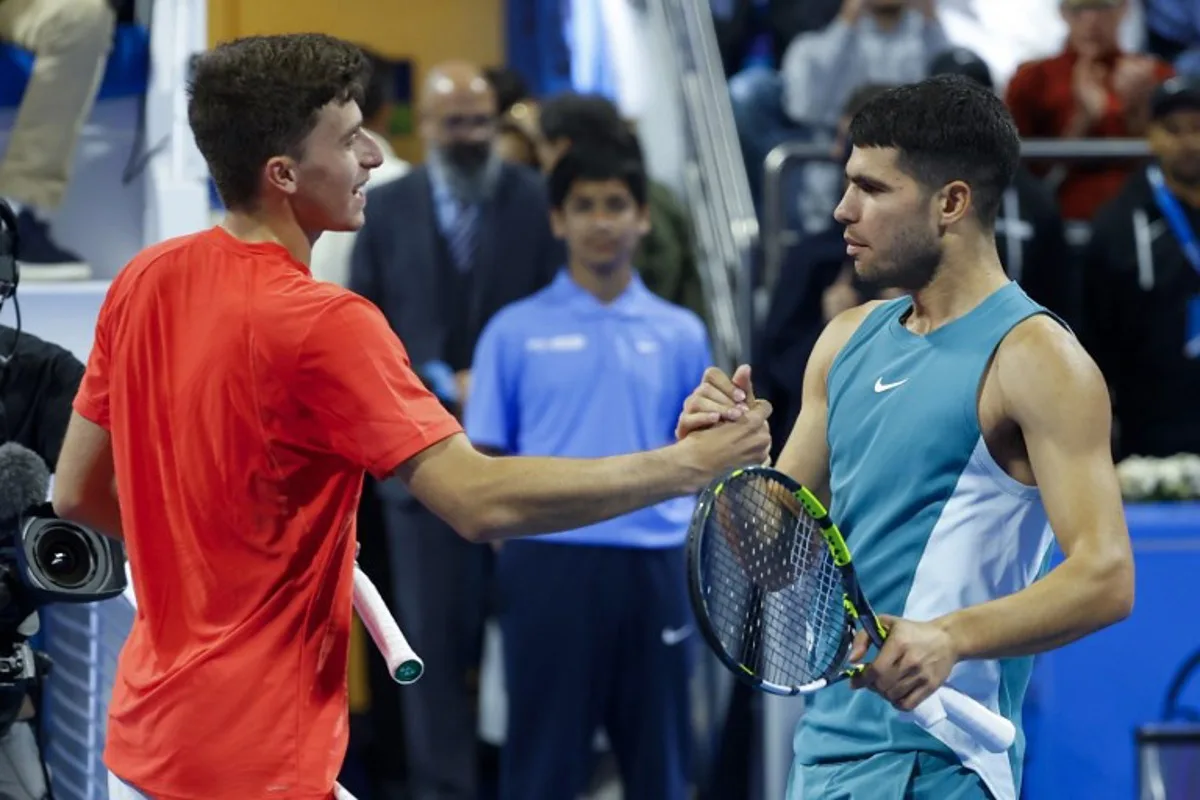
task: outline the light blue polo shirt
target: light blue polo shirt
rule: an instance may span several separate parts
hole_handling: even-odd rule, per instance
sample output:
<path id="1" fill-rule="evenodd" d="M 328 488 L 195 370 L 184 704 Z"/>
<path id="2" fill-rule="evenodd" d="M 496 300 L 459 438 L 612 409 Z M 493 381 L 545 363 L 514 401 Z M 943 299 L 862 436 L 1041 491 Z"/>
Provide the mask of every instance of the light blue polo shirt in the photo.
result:
<path id="1" fill-rule="evenodd" d="M 683 403 L 712 361 L 706 330 L 697 315 L 653 295 L 636 275 L 624 293 L 606 305 L 577 285 L 564 269 L 547 288 L 498 312 L 482 332 L 473 358 L 471 391 L 465 406 L 464 429 L 475 445 L 517 455 L 595 458 L 655 449 L 674 442 L 674 428 Z M 651 548 L 682 545 L 695 499 L 680 498 L 585 528 L 539 537 L 541 541 L 594 545 Z"/>

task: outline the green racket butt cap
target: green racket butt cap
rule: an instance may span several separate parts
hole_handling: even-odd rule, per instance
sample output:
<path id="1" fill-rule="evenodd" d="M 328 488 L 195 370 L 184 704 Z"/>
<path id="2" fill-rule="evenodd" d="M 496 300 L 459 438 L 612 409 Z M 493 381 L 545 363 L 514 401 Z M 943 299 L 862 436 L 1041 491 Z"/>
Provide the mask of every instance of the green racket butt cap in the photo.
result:
<path id="1" fill-rule="evenodd" d="M 418 680 L 422 675 L 424 670 L 423 665 L 419 660 L 409 660 L 400 664 L 396 669 L 394 675 L 394 679 L 397 683 L 404 684 L 411 684 Z"/>

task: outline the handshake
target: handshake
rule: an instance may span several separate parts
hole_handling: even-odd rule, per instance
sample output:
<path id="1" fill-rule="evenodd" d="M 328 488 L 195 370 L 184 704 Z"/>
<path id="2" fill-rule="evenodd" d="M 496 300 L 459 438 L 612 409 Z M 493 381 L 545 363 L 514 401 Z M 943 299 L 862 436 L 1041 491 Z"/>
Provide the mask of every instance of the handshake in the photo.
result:
<path id="1" fill-rule="evenodd" d="M 772 410 L 770 402 L 754 398 L 749 366 L 743 365 L 730 377 L 716 367 L 707 368 L 701 383 L 686 400 L 677 422 L 675 436 L 681 445 L 691 444 L 706 450 L 714 446 L 725 451 L 717 456 L 719 460 L 730 463 L 740 459 L 734 466 L 767 463 L 769 459 L 771 440 L 767 422 Z"/>

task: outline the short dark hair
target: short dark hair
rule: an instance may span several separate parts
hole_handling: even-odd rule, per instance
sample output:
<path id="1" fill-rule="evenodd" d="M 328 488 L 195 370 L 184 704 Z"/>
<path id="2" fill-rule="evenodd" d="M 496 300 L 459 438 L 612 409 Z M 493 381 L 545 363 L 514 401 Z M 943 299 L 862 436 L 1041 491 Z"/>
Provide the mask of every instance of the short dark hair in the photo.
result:
<path id="1" fill-rule="evenodd" d="M 551 98 L 542 103 L 539 110 L 539 125 L 543 138 L 552 142 L 567 138 L 572 144 L 602 140 L 611 140 L 628 132 L 629 128 L 615 105 L 602 95 L 565 93 Z"/>
<path id="2" fill-rule="evenodd" d="M 376 116 L 395 92 L 395 67 L 393 63 L 372 49 L 359 45 L 367 60 L 370 73 L 365 85 L 362 99 L 360 103 L 364 120 L 370 120 Z"/>
<path id="3" fill-rule="evenodd" d="M 648 190 L 648 181 L 640 153 L 631 133 L 608 142 L 585 142 L 573 145 L 557 162 L 549 177 L 549 191 L 551 204 L 554 209 L 561 210 L 573 186 L 580 181 L 599 181 L 618 180 L 625 183 L 638 206 L 646 206 Z"/>
<path id="4" fill-rule="evenodd" d="M 893 148 L 899 151 L 898 163 L 901 169 L 925 186 L 935 189 L 955 180 L 965 181 L 971 188 L 978 217 L 986 228 L 993 229 L 1004 192 L 1013 180 L 1020 159 L 1020 138 L 1012 116 L 995 93 L 966 77 L 946 74 L 928 78 L 918 83 L 899 86 L 884 92 L 862 108 L 852 121 L 849 134 L 851 143 L 858 148 Z"/>
<path id="5" fill-rule="evenodd" d="M 191 129 L 225 206 L 231 209 L 253 208 L 258 198 L 260 171 L 270 158 L 283 154 L 300 155 L 301 144 L 315 126 L 319 111 L 330 102 L 362 101 L 369 60 L 357 46 L 321 33 L 245 37 L 221 44 L 197 59 L 188 90 L 188 116 Z"/>
<path id="6" fill-rule="evenodd" d="M 845 102 L 842 112 L 844 117 L 853 117 L 870 102 L 888 90 L 894 88 L 893 84 L 866 83 L 853 90 Z"/>
<path id="7" fill-rule="evenodd" d="M 503 115 L 516 104 L 528 98 L 529 94 L 528 85 L 520 74 L 511 68 L 495 66 L 484 69 L 484 76 L 492 88 L 497 100 L 498 115 Z"/>

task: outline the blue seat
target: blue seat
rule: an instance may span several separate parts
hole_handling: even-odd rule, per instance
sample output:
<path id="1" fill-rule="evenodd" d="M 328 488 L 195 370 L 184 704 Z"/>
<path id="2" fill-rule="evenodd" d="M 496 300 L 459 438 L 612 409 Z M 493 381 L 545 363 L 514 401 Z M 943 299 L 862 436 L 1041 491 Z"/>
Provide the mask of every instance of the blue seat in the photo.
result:
<path id="1" fill-rule="evenodd" d="M 133 97 L 145 94 L 148 84 L 150 59 L 149 32 L 145 27 L 135 24 L 119 24 L 115 31 L 113 48 L 110 52 L 97 100 Z M 0 43 L 0 108 L 19 106 L 33 66 L 34 57 L 32 53 L 9 43 Z"/>

